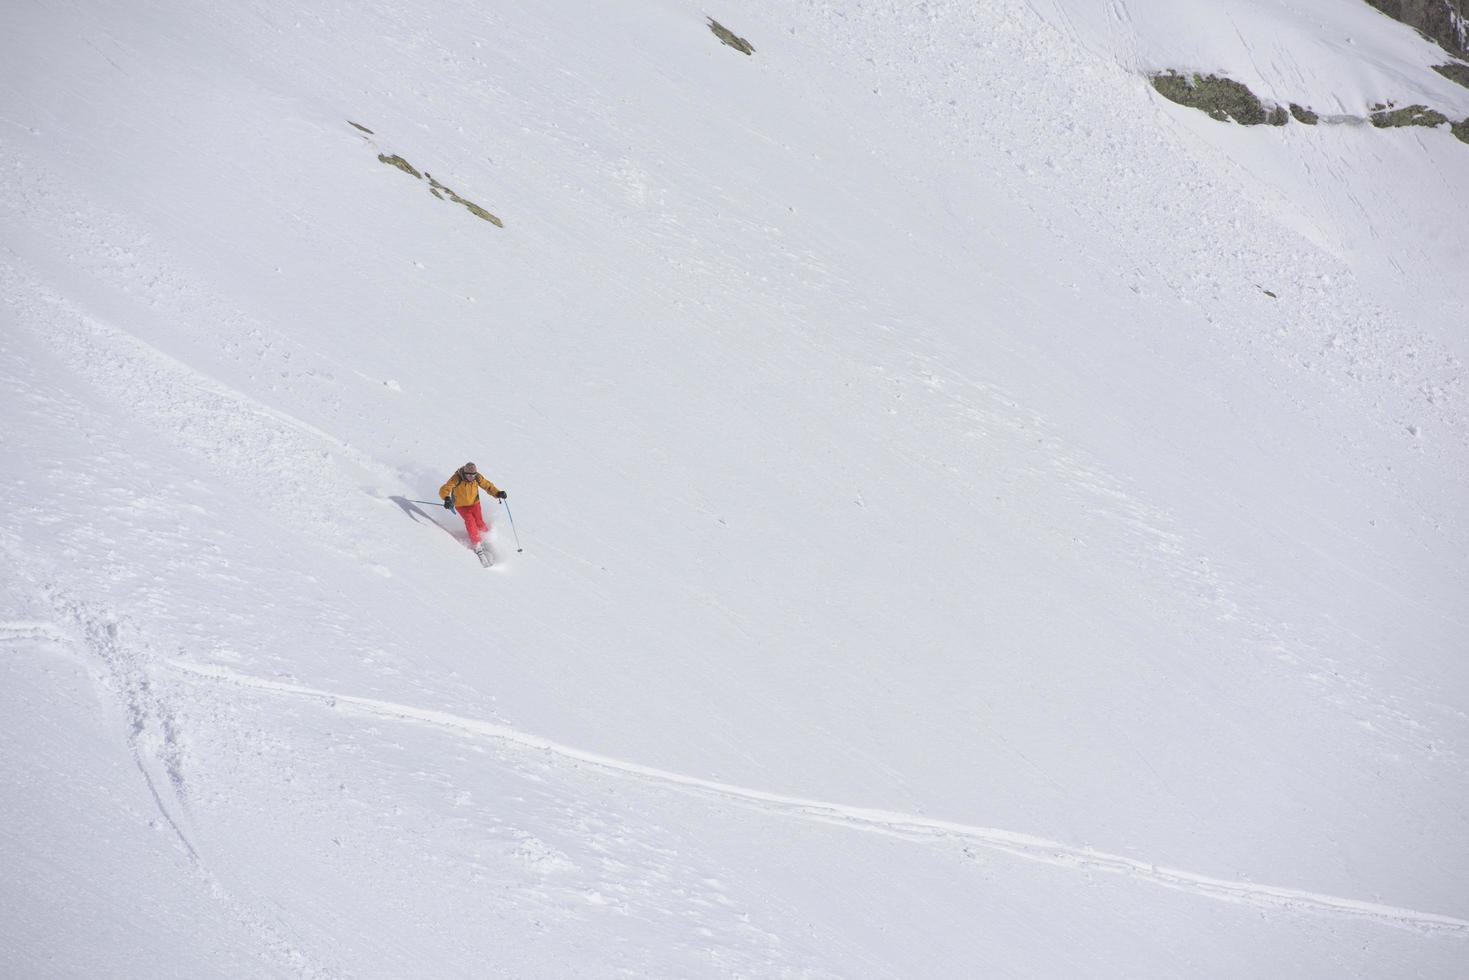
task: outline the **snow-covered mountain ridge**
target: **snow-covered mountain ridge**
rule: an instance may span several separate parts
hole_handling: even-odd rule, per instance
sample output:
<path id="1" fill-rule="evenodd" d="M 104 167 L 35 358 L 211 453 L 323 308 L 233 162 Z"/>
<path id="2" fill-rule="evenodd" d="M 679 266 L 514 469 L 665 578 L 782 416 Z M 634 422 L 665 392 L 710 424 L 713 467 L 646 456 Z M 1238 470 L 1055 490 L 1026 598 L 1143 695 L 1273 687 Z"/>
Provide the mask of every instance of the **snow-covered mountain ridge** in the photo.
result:
<path id="1" fill-rule="evenodd" d="M 1346 97 L 1422 67 L 1394 24 L 1367 8 L 1356 61 L 1263 48 L 1283 14 L 1256 2 L 1139 18 L 1139 4 L 746 3 L 710 12 L 680 3 L 296 7 L 265 0 L 219 7 L 19 7 L 0 62 L 0 275 L 5 413 L 0 803 L 5 883 L 0 972 L 17 976 L 1455 976 L 1469 942 L 1466 749 L 1464 254 L 1469 167 L 1448 131 L 1242 130 L 1166 103 L 1149 88 L 1147 51 L 1237 74 L 1242 59 Z M 468 458 L 510 493 L 524 554 L 494 505 L 500 566 L 480 570 L 451 515 L 419 503 Z M 1339 16 L 1325 2 L 1287 17 L 1329 49 Z M 754 47 L 745 57 L 710 33 L 710 16 Z"/>
<path id="2" fill-rule="evenodd" d="M 1466 53 L 1462 43 L 1444 46 L 1411 25 L 1440 23 L 1425 10 L 1383 12 L 1367 2 L 1316 2 L 1283 4 L 1265 0 L 1236 0 L 1220 4 L 1177 4 L 1156 0 L 1040 0 L 1038 7 L 1053 26 L 1075 42 L 1138 71 L 1151 72 L 1172 68 L 1222 73 L 1242 83 L 1270 104 L 1302 103 L 1325 115 L 1364 116 L 1373 104 L 1426 102 L 1457 121 L 1469 113 L 1469 89 L 1437 69 L 1461 62 Z M 1449 9 L 1450 0 L 1429 0 L 1411 6 Z M 1407 22 L 1395 24 L 1387 16 L 1398 16 Z M 1379 6 L 1398 8 L 1410 5 L 1387 3 Z"/>

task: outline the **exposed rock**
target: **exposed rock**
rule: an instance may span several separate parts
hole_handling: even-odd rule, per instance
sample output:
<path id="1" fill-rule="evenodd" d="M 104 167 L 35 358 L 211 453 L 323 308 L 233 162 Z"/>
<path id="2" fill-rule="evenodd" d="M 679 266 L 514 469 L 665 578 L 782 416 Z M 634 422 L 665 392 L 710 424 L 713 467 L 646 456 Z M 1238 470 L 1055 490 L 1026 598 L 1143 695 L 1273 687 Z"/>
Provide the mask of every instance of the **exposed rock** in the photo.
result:
<path id="1" fill-rule="evenodd" d="M 476 204 L 463 199 L 455 199 L 474 215 L 501 228 L 504 228 L 503 222 L 496 216 Z"/>
<path id="2" fill-rule="evenodd" d="M 474 215 L 499 227 L 504 228 L 503 222 L 498 217 L 472 202 L 463 198 L 451 189 L 439 182 L 430 174 L 426 174 L 431 185 L 430 192 L 441 199 L 446 196 L 450 200 L 463 206 Z"/>
<path id="3" fill-rule="evenodd" d="M 745 39 L 738 36 L 712 18 L 708 18 L 708 25 L 711 31 L 722 43 L 735 49 L 748 56 L 754 54 L 754 47 Z"/>
<path id="4" fill-rule="evenodd" d="M 1292 102 L 1288 108 L 1277 106 L 1267 109 L 1248 87 L 1232 79 L 1197 73 L 1181 73 L 1172 69 L 1151 74 L 1151 83 L 1162 96 L 1178 104 L 1198 109 L 1217 121 L 1232 121 L 1245 125 L 1285 125 L 1292 117 L 1304 125 L 1369 123 L 1376 128 L 1422 127 L 1435 128 L 1447 124 L 1455 137 L 1469 144 L 1469 118 L 1455 123 L 1438 110 L 1419 104 L 1398 108 L 1392 102 L 1373 104 L 1365 120 L 1359 116 L 1345 115 L 1323 118 L 1312 109 Z M 1429 34 L 1457 54 L 1469 51 L 1469 0 L 1366 0 L 1376 8 Z M 1458 60 L 1433 67 L 1439 74 L 1469 88 L 1469 64 Z M 1431 31 L 1437 30 L 1447 24 L 1446 42 Z"/>
<path id="5" fill-rule="evenodd" d="M 420 172 L 399 155 L 391 155 L 379 154 L 377 158 L 380 162 L 397 168 L 411 175 L 417 179 L 422 179 Z"/>
<path id="6" fill-rule="evenodd" d="M 1308 108 L 1299 105 L 1295 103 L 1290 103 L 1289 110 L 1292 116 L 1298 121 L 1306 125 L 1317 125 L 1320 119 L 1319 115 Z"/>
<path id="7" fill-rule="evenodd" d="M 1465 87 L 1469 87 L 1469 64 L 1456 62 L 1433 66 L 1435 71 L 1447 78 Z"/>
<path id="8" fill-rule="evenodd" d="M 1285 109 L 1277 107 L 1267 112 L 1260 100 L 1243 83 L 1213 75 L 1183 75 L 1171 70 L 1152 75 L 1152 84 L 1161 95 L 1173 102 L 1200 110 L 1219 121 L 1233 120 L 1243 125 L 1285 125 L 1289 117 Z"/>
<path id="9" fill-rule="evenodd" d="M 451 189 L 441 183 L 426 172 L 422 174 L 402 157 L 395 155 L 378 154 L 378 161 L 393 166 L 418 179 L 428 178 L 430 186 L 429 190 L 432 195 L 441 200 L 447 199 L 463 206 L 472 214 L 499 227 L 504 228 L 502 220 L 475 203 L 460 196 Z"/>
<path id="10" fill-rule="evenodd" d="M 1461 57 L 1469 56 L 1469 0 L 1366 0 L 1371 6 L 1385 14 L 1411 26 L 1452 54 Z"/>
<path id="11" fill-rule="evenodd" d="M 1448 124 L 1454 136 L 1469 144 L 1469 118 L 1453 124 L 1443 113 L 1420 104 L 1398 108 L 1392 102 L 1373 105 L 1366 120 L 1359 116 L 1332 116 L 1324 119 L 1312 109 L 1291 102 L 1288 109 L 1278 106 L 1267 110 L 1246 86 L 1232 80 L 1211 75 L 1186 75 L 1170 70 L 1152 75 L 1151 82 L 1159 93 L 1173 102 L 1203 111 L 1216 120 L 1238 122 L 1244 125 L 1265 124 L 1283 126 L 1292 117 L 1306 125 L 1317 125 L 1322 123 L 1357 124 L 1367 121 L 1377 128 L 1416 126 L 1432 128 Z"/>
<path id="12" fill-rule="evenodd" d="M 1390 105 L 1377 104 L 1373 107 L 1369 120 L 1376 128 L 1393 128 L 1411 126 L 1435 127 L 1450 122 L 1442 113 L 1417 104 L 1395 109 Z"/>
<path id="13" fill-rule="evenodd" d="M 374 135 L 373 131 L 366 127 L 348 119 L 349 124 L 362 132 L 370 135 Z"/>

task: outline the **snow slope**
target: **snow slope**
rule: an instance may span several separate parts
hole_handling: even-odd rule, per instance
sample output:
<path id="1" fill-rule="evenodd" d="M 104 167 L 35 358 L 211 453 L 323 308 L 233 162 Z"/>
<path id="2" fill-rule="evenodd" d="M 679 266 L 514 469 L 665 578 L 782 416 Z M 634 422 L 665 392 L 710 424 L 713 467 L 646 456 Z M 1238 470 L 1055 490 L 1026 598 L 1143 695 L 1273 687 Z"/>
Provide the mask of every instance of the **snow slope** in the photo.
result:
<path id="1" fill-rule="evenodd" d="M 1330 0 L 1236 0 L 1215 4 L 1177 4 L 1159 0 L 1037 0 L 1036 7 L 1056 29 L 1088 49 L 1144 72 L 1171 69 L 1223 73 L 1246 85 L 1271 104 L 1299 103 L 1325 116 L 1363 116 L 1377 103 L 1428 103 L 1457 121 L 1469 113 L 1469 90 L 1432 71 L 1432 67 L 1451 61 L 1445 50 L 1407 25 L 1393 20 L 1363 1 L 1347 3 Z"/>
<path id="2" fill-rule="evenodd" d="M 1154 96 L 1127 45 L 1154 51 L 1165 33 L 1070 31 L 1046 4 L 741 3 L 712 13 L 756 47 L 750 59 L 717 43 L 700 8 L 672 0 L 616 4 L 191 5 L 162 1 L 120 6 L 48 4 L 17 8 L 0 59 L 0 368 L 4 382 L 0 760 L 0 973 L 18 976 L 1456 976 L 1469 952 L 1466 444 L 1462 372 L 1469 149 L 1442 131 L 1224 127 Z M 523 554 L 496 506 L 497 569 L 478 568 L 454 519 L 423 501 L 468 458 L 511 493 Z M 504 220 L 496 229 L 376 157 L 396 154 Z M 1360 32 L 1407 76 L 1398 25 L 1369 10 Z M 1247 50 L 1270 28 L 1268 5 L 1232 3 Z"/>

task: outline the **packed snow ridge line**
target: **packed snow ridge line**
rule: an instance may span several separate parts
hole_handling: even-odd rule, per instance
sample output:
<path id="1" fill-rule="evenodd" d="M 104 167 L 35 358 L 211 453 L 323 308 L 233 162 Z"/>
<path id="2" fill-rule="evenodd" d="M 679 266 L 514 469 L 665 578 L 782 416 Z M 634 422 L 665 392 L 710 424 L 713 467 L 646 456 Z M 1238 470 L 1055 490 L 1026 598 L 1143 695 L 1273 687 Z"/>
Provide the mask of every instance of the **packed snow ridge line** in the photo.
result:
<path id="1" fill-rule="evenodd" d="M 1382 13 L 1412 27 L 1425 37 L 1437 43 L 1447 52 L 1458 57 L 1469 57 L 1469 4 L 1464 0 L 1365 0 L 1368 4 Z"/>
<path id="2" fill-rule="evenodd" d="M 767 792 L 666 771 L 564 745 L 504 725 L 386 701 L 343 694 L 243 674 L 222 666 L 170 661 L 169 665 L 179 673 L 278 695 L 299 697 L 390 719 L 448 729 L 554 755 L 615 774 L 673 786 L 772 813 L 915 841 L 959 839 L 1021 858 L 1055 866 L 1130 876 L 1161 886 L 1229 902 L 1288 911 L 1337 915 L 1420 931 L 1469 939 L 1469 920 L 1301 890 L 1221 879 L 1010 831 Z"/>

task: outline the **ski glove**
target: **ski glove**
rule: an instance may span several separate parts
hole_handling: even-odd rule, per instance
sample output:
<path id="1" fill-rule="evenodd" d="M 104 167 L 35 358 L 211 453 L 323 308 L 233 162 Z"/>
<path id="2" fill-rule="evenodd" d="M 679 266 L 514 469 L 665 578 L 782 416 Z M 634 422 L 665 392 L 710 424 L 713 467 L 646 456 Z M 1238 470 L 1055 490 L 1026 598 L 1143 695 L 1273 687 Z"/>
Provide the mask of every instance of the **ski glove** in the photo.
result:
<path id="1" fill-rule="evenodd" d="M 507 499 L 508 494 L 505 490 L 500 490 L 496 495 L 498 499 L 503 500 Z"/>
<path id="2" fill-rule="evenodd" d="M 445 508 L 451 510 L 455 508 L 452 501 L 452 497 L 447 496 L 443 498 L 443 504 Z"/>

